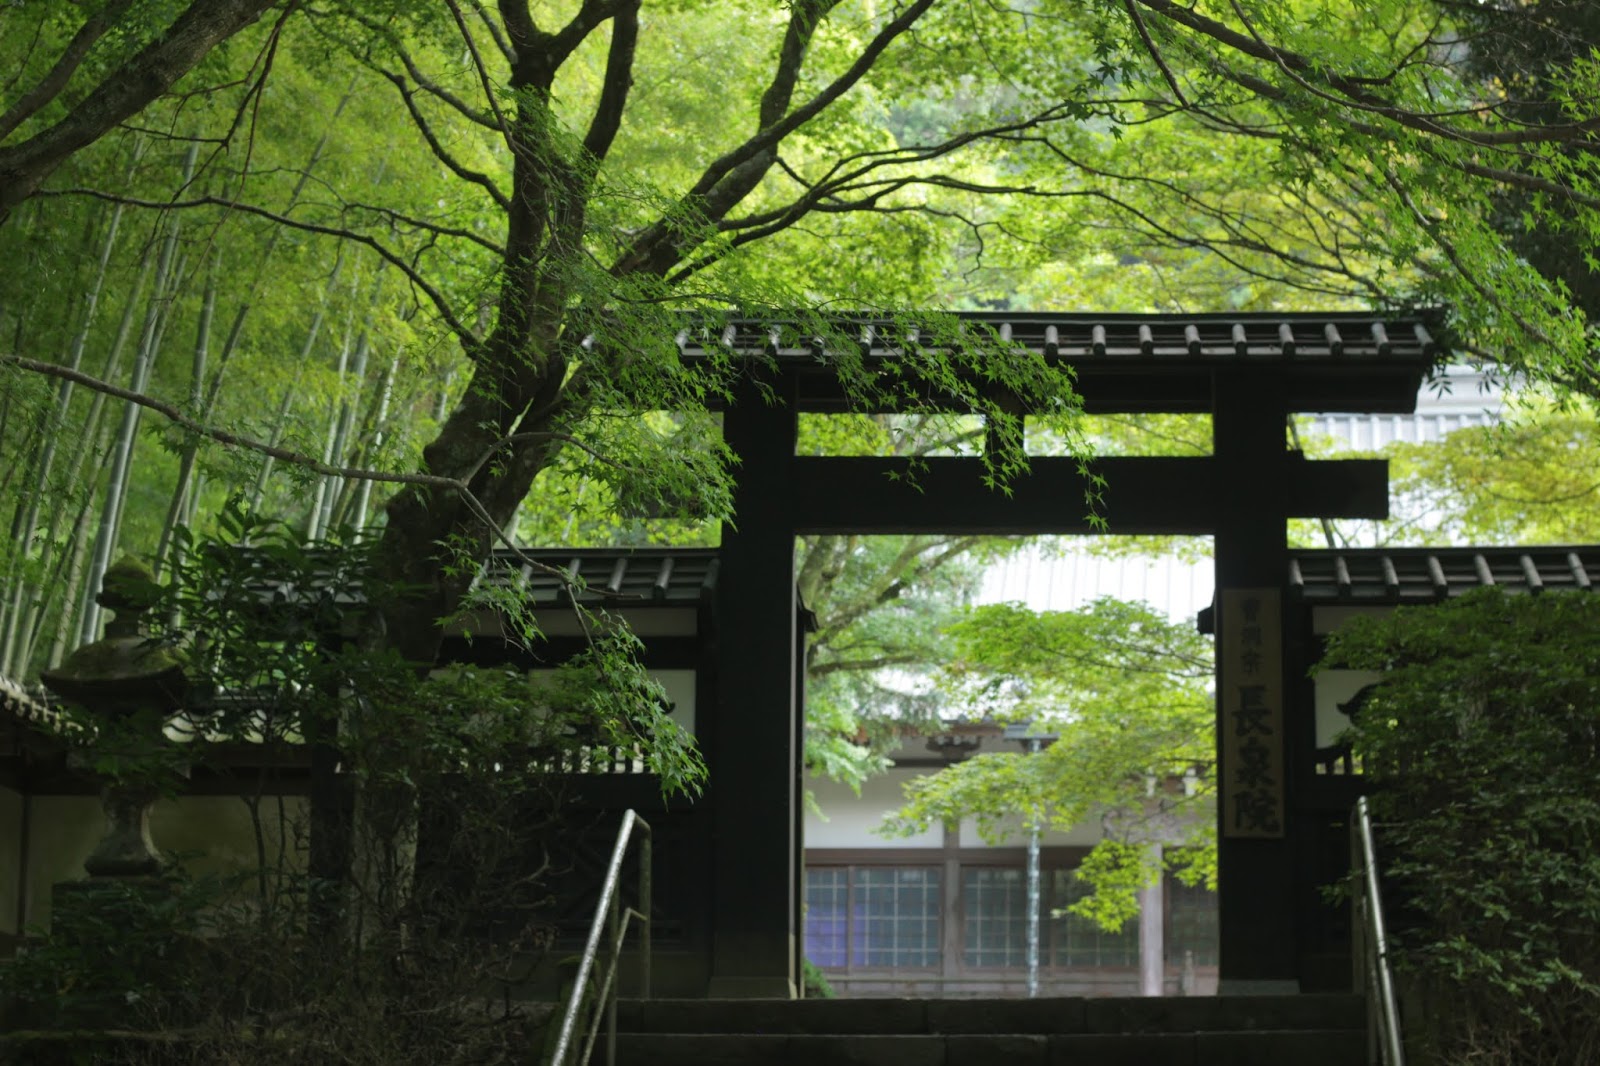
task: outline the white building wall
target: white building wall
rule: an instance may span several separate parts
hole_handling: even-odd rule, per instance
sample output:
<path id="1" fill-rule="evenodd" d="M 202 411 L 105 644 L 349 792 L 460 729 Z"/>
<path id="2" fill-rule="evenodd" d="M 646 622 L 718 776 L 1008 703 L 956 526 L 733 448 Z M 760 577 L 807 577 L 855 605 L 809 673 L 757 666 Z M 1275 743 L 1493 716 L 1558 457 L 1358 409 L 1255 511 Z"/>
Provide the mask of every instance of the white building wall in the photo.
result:
<path id="1" fill-rule="evenodd" d="M 925 774 L 925 770 L 897 768 L 863 782 L 859 797 L 844 784 L 813 776 L 807 781 L 822 813 L 808 812 L 804 821 L 805 845 L 808 849 L 917 848 L 940 848 L 943 844 L 943 829 L 937 826 L 909 837 L 889 837 L 877 832 L 886 817 L 904 804 L 903 787 L 906 782 Z"/>
<path id="2" fill-rule="evenodd" d="M 1001 820 L 997 829 L 1002 835 L 986 838 L 980 834 L 975 819 L 963 819 L 960 830 L 959 845 L 964 848 L 973 848 L 1003 846 L 1014 847 L 1028 844 L 1028 833 L 1021 815 L 1013 815 Z M 1051 828 L 1040 833 L 1041 847 L 1068 846 L 1093 847 L 1103 836 L 1098 819 L 1091 818 L 1067 830 Z"/>
<path id="3" fill-rule="evenodd" d="M 0 935 L 15 935 L 23 932 L 18 923 L 19 908 L 23 887 L 22 864 L 19 860 L 18 845 L 24 817 L 24 799 L 17 790 L 0 786 Z"/>
<path id="4" fill-rule="evenodd" d="M 1175 620 L 1191 618 L 1213 599 L 1214 580 L 1210 558 L 1186 559 L 1173 556 L 1134 558 L 1115 558 L 1091 554 L 1083 537 L 1040 537 L 1026 549 L 987 572 L 977 598 L 978 603 L 1020 602 L 1032 610 L 1077 611 L 1100 597 L 1145 601 Z"/>
<path id="5" fill-rule="evenodd" d="M 33 796 L 31 803 L 25 855 L 19 833 L 9 827 L 0 834 L 0 860 L 25 874 L 27 896 L 23 927 L 48 926 L 54 885 L 86 877 L 83 864 L 105 833 L 106 821 L 98 796 Z M 246 802 L 235 796 L 189 796 L 157 801 L 150 813 L 151 838 L 160 852 L 188 857 L 186 867 L 192 874 L 223 873 L 257 868 L 256 836 Z M 307 856 L 305 830 L 309 802 L 301 796 L 283 798 L 283 823 L 279 824 L 277 799 L 269 797 L 261 803 L 263 837 L 270 866 L 276 867 L 281 856 L 284 870 L 302 870 Z M 0 931 L 14 931 L 18 907 L 17 893 L 22 888 L 13 872 L 13 885 L 7 908 Z M 20 801 L 13 810 L 20 813 Z"/>

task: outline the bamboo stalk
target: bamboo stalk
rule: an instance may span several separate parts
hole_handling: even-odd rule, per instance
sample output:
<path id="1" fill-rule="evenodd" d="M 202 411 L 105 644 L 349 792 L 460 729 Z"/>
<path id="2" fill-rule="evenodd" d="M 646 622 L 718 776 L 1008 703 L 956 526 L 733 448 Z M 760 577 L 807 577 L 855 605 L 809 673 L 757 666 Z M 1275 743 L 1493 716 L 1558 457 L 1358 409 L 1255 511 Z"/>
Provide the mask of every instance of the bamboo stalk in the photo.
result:
<path id="1" fill-rule="evenodd" d="M 83 313 L 68 350 L 67 366 L 75 370 L 80 367 L 97 311 L 125 206 L 117 203 L 113 209 L 96 263 L 95 274 L 85 296 Z M 75 386 L 71 381 L 62 381 L 58 387 L 56 403 L 46 436 L 46 446 L 34 484 L 34 497 L 20 534 L 21 544 L 30 542 L 37 523 L 62 429 L 66 422 Z"/>
<path id="2" fill-rule="evenodd" d="M 318 540 L 322 534 L 321 525 L 324 503 L 330 491 L 330 476 L 323 475 L 318 477 L 306 525 L 306 536 L 308 540 Z M 324 441 L 321 459 L 325 466 L 332 463 L 340 415 L 339 401 L 335 399 L 331 406 L 328 428 Z M 340 346 L 337 364 L 337 391 L 342 393 L 352 348 L 351 333 L 351 323 L 347 321 L 343 339 Z"/>
<path id="3" fill-rule="evenodd" d="M 34 470 L 32 495 L 23 497 L 27 502 L 26 513 L 20 522 L 14 523 L 12 544 L 18 549 L 26 553 L 35 532 L 62 430 L 69 410 L 75 386 L 69 381 L 61 381 L 57 389 L 57 400 L 51 415 L 40 425 L 43 447 Z M 82 311 L 78 327 L 68 345 L 67 366 L 74 370 L 80 368 L 104 287 L 125 207 L 121 203 L 113 205 L 88 286 L 73 285 L 74 302 L 82 290 Z M 135 136 L 126 180 L 131 182 L 144 152 L 145 140 Z M 92 240 L 95 227 L 91 222 L 83 240 L 84 245 Z M 13 351 L 22 351 L 22 339 L 19 332 Z M 71 321 L 73 316 L 70 310 L 64 321 Z M 4 428 L 0 426 L 0 440 L 4 440 Z M 19 331 L 24 323 L 18 318 Z M 103 209 L 98 217 L 106 216 Z"/>
<path id="4" fill-rule="evenodd" d="M 70 604 L 75 601 L 71 595 L 53 595 L 50 590 L 66 588 L 67 584 L 76 579 L 77 573 L 72 567 L 75 561 L 81 570 L 81 560 L 73 549 L 41 559 L 41 572 L 46 579 L 32 602 L 21 627 L 23 639 L 18 655 L 18 666 L 13 676 L 26 676 L 49 616 L 50 601 L 59 601 L 60 623 L 69 622 Z M 70 543 L 75 550 L 83 536 L 93 504 L 92 496 L 85 496 L 80 503 L 69 536 Z M 71 626 L 61 624 L 62 641 Z M 58 660 L 48 665 L 57 665 Z"/>
<path id="5" fill-rule="evenodd" d="M 298 378 L 290 388 L 285 390 L 269 440 L 269 445 L 275 447 L 279 445 L 284 435 L 295 395 L 295 388 L 298 383 Z M 274 462 L 273 458 L 269 454 L 262 463 L 252 492 L 248 509 L 251 514 L 259 513 Z"/>
<path id="6" fill-rule="evenodd" d="M 158 308 L 153 335 L 148 345 L 150 354 L 144 377 L 139 391 L 143 392 L 148 388 L 155 362 L 164 348 L 166 334 L 171 321 L 178 296 L 184 287 L 186 259 L 180 258 L 177 266 L 170 275 L 168 288 Z M 129 492 L 125 490 L 118 498 L 113 528 L 115 537 L 119 541 Z M 130 449 L 128 460 L 129 466 L 125 475 L 129 488 L 132 484 L 132 454 Z M 130 448 L 136 447 L 138 439 L 135 431 Z M 141 409 L 138 421 L 143 422 Z M 116 544 L 115 539 L 112 546 L 114 555 Z"/>
<path id="7" fill-rule="evenodd" d="M 377 461 L 384 440 L 394 382 L 403 353 L 403 351 L 390 360 L 379 389 L 376 414 L 369 439 L 370 445 L 367 451 L 368 462 Z M 355 512 L 349 524 L 360 535 L 367 525 L 373 482 L 369 479 L 361 479 L 358 484 L 355 503 Z"/>
<path id="8" fill-rule="evenodd" d="M 12 415 L 15 410 L 21 409 L 17 439 L 11 446 L 11 454 L 27 456 L 26 461 L 6 463 L 0 471 L 0 497 L 5 496 L 19 475 L 25 483 L 37 467 L 43 447 L 49 438 L 47 420 L 28 415 L 35 407 L 18 390 L 6 389 L 4 406 L 0 408 L 0 441 L 8 441 L 13 428 Z M 19 537 L 30 498 L 22 493 L 14 503 L 6 552 L 9 582 L 11 568 L 19 561 Z M 46 319 L 44 340 L 35 342 L 42 351 L 54 349 L 48 330 L 53 322 L 69 323 L 76 319 L 81 298 L 78 285 L 66 284 L 67 304 L 62 314 L 37 316 Z M 38 216 L 34 211 L 28 221 L 28 238 L 22 242 L 28 256 L 14 268 L 20 276 L 31 276 L 39 272 L 39 247 L 42 242 L 32 239 Z M 29 317 L 20 312 L 16 317 L 12 350 L 21 354 L 28 339 Z M 81 243 L 88 244 L 93 240 L 95 227 L 91 217 L 86 219 Z M 69 262 L 76 266 L 78 257 L 70 257 Z"/>
<path id="9" fill-rule="evenodd" d="M 447 375 L 436 396 L 432 416 L 433 422 L 437 425 L 442 425 L 449 409 L 450 391 L 453 385 L 456 373 L 452 369 Z"/>
<path id="10" fill-rule="evenodd" d="M 71 543 L 70 560 L 57 623 L 47 661 L 49 668 L 57 667 L 64 658 L 70 634 L 81 628 L 82 612 L 74 607 L 80 603 L 79 591 L 91 546 L 89 515 L 94 502 L 90 494 L 85 499 L 75 526 Z M 98 450 L 103 455 L 108 455 L 110 440 L 104 435 Z"/>
<path id="11" fill-rule="evenodd" d="M 119 372 L 138 306 L 154 269 L 155 247 L 147 245 L 142 254 L 139 267 L 100 375 L 102 380 L 112 380 Z M 93 456 L 100 456 L 103 462 L 110 442 L 100 428 L 108 403 L 104 393 L 93 392 L 84 421 L 80 440 L 99 442 L 94 446 L 77 449 L 73 454 L 68 472 L 60 483 L 66 487 L 78 486 L 85 463 Z M 67 604 L 76 602 L 64 586 L 53 584 L 35 586 L 24 624 L 24 630 L 31 630 L 47 609 L 49 600 L 64 592 L 70 597 L 61 609 L 61 621 L 77 616 Z M 50 524 L 44 539 L 44 553 L 40 566 L 46 569 L 59 541 L 60 527 L 66 509 L 58 507 L 52 510 Z M 84 485 L 84 500 L 92 501 L 94 484 L 99 477 L 98 473 Z M 18 654 L 23 664 L 32 659 L 32 647 Z M 78 570 L 73 570 L 74 584 L 70 587 L 75 589 Z M 64 631 L 59 638 L 64 642 L 66 638 Z M 59 661 L 59 655 L 50 664 Z"/>
<path id="12" fill-rule="evenodd" d="M 129 402 L 124 407 L 99 527 L 85 582 L 86 591 L 79 635 L 80 644 L 97 639 L 101 612 L 94 599 L 116 546 L 129 485 L 129 471 L 143 408 Z M 131 391 L 142 393 L 146 390 L 177 284 L 171 281 L 182 220 L 174 214 L 166 219 L 166 232 L 157 268 L 155 288 L 147 310 L 130 382 Z M 184 174 L 186 185 L 191 178 L 199 146 L 191 145 L 185 159 Z"/>
<path id="13" fill-rule="evenodd" d="M 210 412 L 206 399 L 205 383 L 210 335 L 216 300 L 216 257 L 208 267 L 201 310 L 197 326 L 192 368 L 190 403 L 202 422 L 208 421 Z M 193 476 L 199 452 L 199 438 L 193 437 L 185 444 L 180 461 L 180 466 L 169 507 L 160 534 L 156 551 L 154 573 L 158 578 L 166 561 L 176 527 L 189 509 Z"/>
<path id="14" fill-rule="evenodd" d="M 357 340 L 350 379 L 353 384 L 349 389 L 341 389 L 341 397 L 330 462 L 341 465 L 345 461 L 365 385 L 366 370 L 372 344 L 373 315 L 371 309 L 378 304 L 384 285 L 386 264 L 380 263 L 373 277 L 371 290 L 365 303 L 368 310 Z M 331 476 L 326 479 L 326 491 L 322 498 L 322 512 L 318 524 L 318 536 L 326 536 L 336 517 L 346 511 L 352 490 L 350 480 Z"/>
<path id="15" fill-rule="evenodd" d="M 11 529 L 12 545 L 25 554 L 30 546 L 48 490 L 49 478 L 75 386 L 70 381 L 61 381 L 57 387 L 56 400 L 47 416 L 39 421 L 36 430 L 39 443 L 33 450 L 35 462 L 31 464 L 26 478 L 32 485 L 32 491 L 24 493 Z M 123 209 L 121 204 L 111 211 L 111 220 L 97 260 L 96 272 L 83 297 L 81 323 L 68 347 L 67 366 L 76 371 L 80 366 L 106 275 Z M 76 298 L 66 318 L 70 320 L 80 305 Z M 85 235 L 86 242 L 94 237 L 91 232 Z M 7 470 L 7 479 L 15 468 Z M 0 483 L 0 493 L 7 486 Z"/>
<path id="16" fill-rule="evenodd" d="M 265 246 L 256 260 L 257 268 L 243 301 L 236 309 L 213 372 L 202 399 L 196 386 L 191 392 L 191 403 L 201 421 L 209 421 L 219 401 L 226 370 L 237 348 L 269 264 L 285 231 L 282 226 L 270 230 Z M 193 525 L 200 489 L 194 481 L 199 442 L 193 441 L 185 447 L 180 463 L 180 472 L 156 553 L 157 576 L 166 560 L 171 539 L 177 524 Z M 288 212 L 297 204 L 329 142 L 333 125 L 354 95 L 358 79 L 354 78 L 332 113 L 330 125 L 316 145 L 290 194 L 284 212 Z M 197 347 L 196 382 L 204 372 L 202 346 L 209 346 L 209 335 L 215 308 L 215 275 L 220 257 L 214 257 L 207 273 L 207 286 Z M 307 347 L 313 342 L 321 324 L 320 315 L 314 321 Z M 340 269 L 336 262 L 335 277 Z"/>
<path id="17" fill-rule="evenodd" d="M 357 342 L 350 378 L 353 384 L 341 400 L 338 422 L 332 449 L 333 463 L 342 465 L 349 447 L 364 381 L 370 349 L 369 333 L 364 329 Z M 330 477 L 322 516 L 319 523 L 321 536 L 325 536 L 333 524 L 335 516 L 345 508 L 351 480 Z"/>
<path id="18" fill-rule="evenodd" d="M 225 373 L 237 348 L 269 264 L 285 231 L 284 227 L 275 227 L 269 233 L 266 244 L 257 260 L 257 268 L 244 300 L 237 308 L 199 410 L 201 421 L 209 421 L 219 401 Z M 316 145 L 291 192 L 284 211 L 288 212 L 297 204 L 328 144 L 339 117 L 355 95 L 360 78 L 353 78 L 331 115 L 330 122 Z M 182 519 L 183 524 L 193 526 L 200 492 L 197 484 L 190 488 Z M 258 506 L 265 489 L 264 479 L 272 464 L 268 458 L 252 496 L 252 512 Z M 322 315 L 320 309 L 313 321 L 302 359 L 307 357 L 321 327 Z M 329 285 L 337 278 L 343 262 L 342 245 Z M 275 444 L 281 436 L 281 428 L 289 407 L 287 398 L 279 420 L 279 436 L 273 438 Z M 158 565 L 165 557 L 165 551 L 158 548 Z"/>

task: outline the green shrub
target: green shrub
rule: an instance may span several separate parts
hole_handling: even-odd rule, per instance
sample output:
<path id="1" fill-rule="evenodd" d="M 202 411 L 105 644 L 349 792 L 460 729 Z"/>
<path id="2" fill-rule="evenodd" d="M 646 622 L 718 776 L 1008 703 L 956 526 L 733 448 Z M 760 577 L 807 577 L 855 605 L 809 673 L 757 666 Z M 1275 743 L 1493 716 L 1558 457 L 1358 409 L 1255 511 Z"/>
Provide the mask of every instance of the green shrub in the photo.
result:
<path id="1" fill-rule="evenodd" d="M 1406 1021 L 1423 1060 L 1447 1063 L 1565 1064 L 1600 1061 L 1600 770 L 1600 597 L 1579 593 L 1520 597 L 1489 589 L 1447 604 L 1398 610 L 1390 616 L 1356 619 L 1332 639 L 1325 665 L 1384 671 L 1357 714 L 1350 736 L 1375 788 L 1373 806 L 1380 825 L 1380 861 L 1392 890 L 1397 955 L 1409 997 Z"/>
<path id="2" fill-rule="evenodd" d="M 804 959 L 802 963 L 802 970 L 804 990 L 804 998 L 835 998 L 836 994 L 823 970 L 808 959 Z"/>
<path id="3" fill-rule="evenodd" d="M 664 696 L 638 663 L 638 642 L 624 630 L 591 619 L 594 637 L 584 652 L 533 682 L 517 669 L 462 666 L 423 672 L 394 655 L 338 641 L 348 604 L 385 594 L 365 583 L 362 549 L 303 542 L 285 528 L 233 512 L 223 540 L 180 538 L 185 558 L 157 601 L 157 637 L 182 656 L 196 693 L 181 761 L 200 763 L 247 744 L 267 767 L 306 758 L 311 738 L 337 748 L 339 773 L 329 794 L 300 806 L 275 793 L 267 770 L 241 788 L 255 847 L 252 861 L 230 878 L 185 879 L 177 869 L 142 882 L 89 884 L 72 916 L 57 907 L 50 929 L 0 972 L 0 1030 L 49 1028 L 31 1038 L 71 1060 L 190 1066 L 209 1064 L 471 1062 L 491 1066 L 525 1061 L 546 1014 L 519 1001 L 519 987 L 552 942 L 550 873 L 575 827 L 566 820 L 562 770 L 588 759 L 593 748 L 633 751 L 670 791 L 697 787 L 705 772 L 691 739 L 668 718 Z M 76 715 L 73 740 L 99 775 L 151 786 L 170 776 L 178 751 L 145 751 L 132 762 L 120 737 L 92 715 Z M 127 1045 L 101 1054 L 113 1035 Z M 508 617 L 527 604 L 500 604 Z"/>

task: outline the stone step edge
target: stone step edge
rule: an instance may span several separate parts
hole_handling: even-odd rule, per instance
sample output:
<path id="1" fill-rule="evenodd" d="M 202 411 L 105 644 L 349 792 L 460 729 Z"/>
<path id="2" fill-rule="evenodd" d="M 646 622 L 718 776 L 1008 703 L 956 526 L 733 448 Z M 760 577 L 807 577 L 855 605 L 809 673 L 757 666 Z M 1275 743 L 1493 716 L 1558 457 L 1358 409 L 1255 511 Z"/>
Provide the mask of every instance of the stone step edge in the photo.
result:
<path id="1" fill-rule="evenodd" d="M 644 1040 L 945 1040 L 955 1037 L 965 1040 L 1003 1039 L 1012 1040 L 1022 1037 L 1034 1040 L 1073 1039 L 1077 1037 L 1148 1037 L 1152 1039 L 1185 1039 L 1189 1037 L 1306 1037 L 1343 1036 L 1357 1031 L 1365 1037 L 1366 1029 L 1171 1029 L 1165 1032 L 1148 1029 L 1126 1032 L 648 1032 L 618 1031 L 617 1039 Z"/>

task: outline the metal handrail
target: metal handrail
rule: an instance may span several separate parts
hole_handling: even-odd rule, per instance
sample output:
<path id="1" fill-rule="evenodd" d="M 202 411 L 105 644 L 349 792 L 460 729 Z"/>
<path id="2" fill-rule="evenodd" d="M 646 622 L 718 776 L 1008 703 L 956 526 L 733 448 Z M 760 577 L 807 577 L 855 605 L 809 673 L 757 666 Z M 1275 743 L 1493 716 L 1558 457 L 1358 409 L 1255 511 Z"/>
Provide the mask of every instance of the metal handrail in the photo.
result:
<path id="1" fill-rule="evenodd" d="M 1375 1050 L 1383 1066 L 1405 1066 L 1398 1006 L 1389 959 L 1389 948 L 1380 895 L 1377 862 L 1367 797 L 1358 800 L 1353 813 L 1352 840 L 1353 861 L 1357 869 L 1357 884 L 1354 901 L 1361 930 L 1357 956 L 1358 978 L 1364 982 L 1369 1001 L 1376 995 L 1378 1008 L 1376 1016 L 1369 1010 L 1369 1055 Z"/>
<path id="2" fill-rule="evenodd" d="M 567 1066 L 590 976 L 599 955 L 603 926 L 609 930 L 609 959 L 594 1002 L 594 1012 L 584 1033 L 582 1050 L 575 1062 L 581 1066 L 589 1061 L 603 1018 L 607 1034 L 606 1066 L 614 1066 L 616 1047 L 616 975 L 622 948 L 631 921 L 638 918 L 642 931 L 639 948 L 640 970 L 639 999 L 649 999 L 651 958 L 651 828 L 636 812 L 630 809 L 624 812 L 585 946 L 549 1066 Z M 619 883 L 622 865 L 635 827 L 640 828 L 638 909 L 620 906 Z"/>

